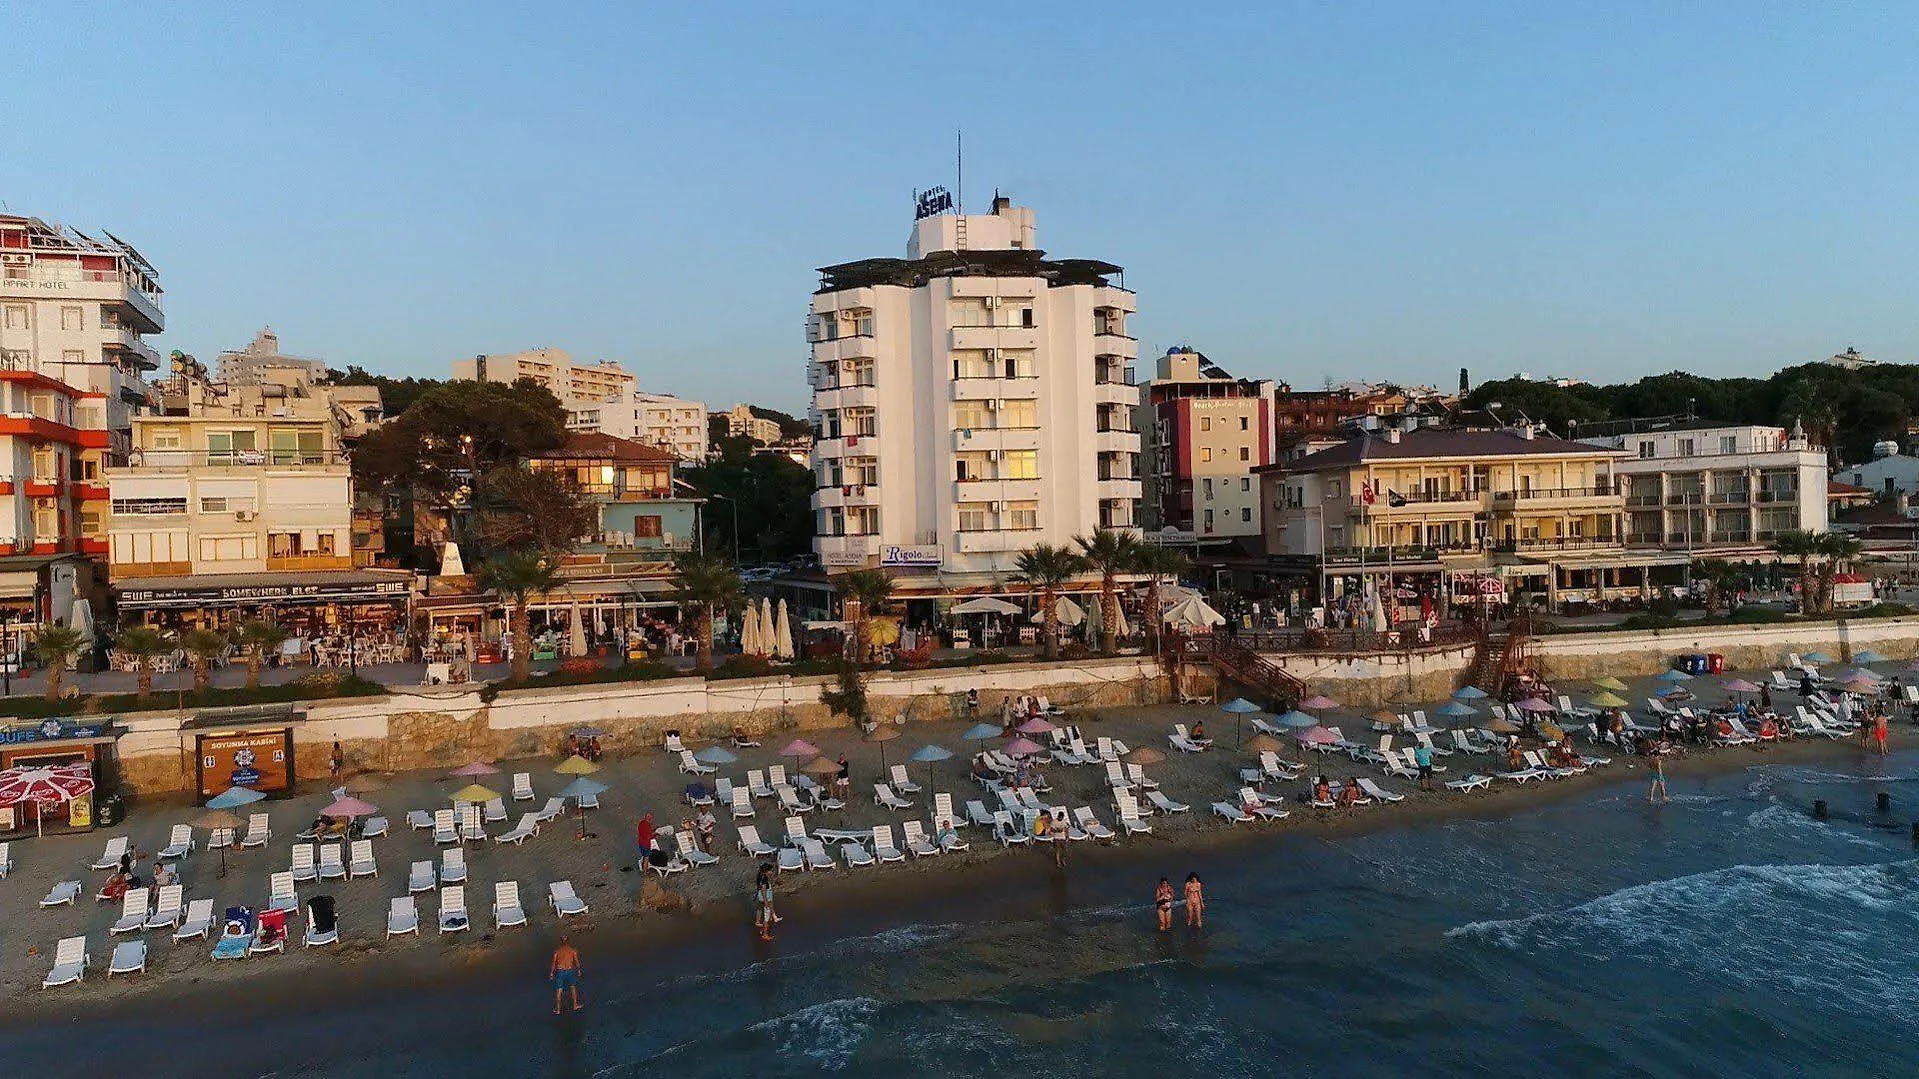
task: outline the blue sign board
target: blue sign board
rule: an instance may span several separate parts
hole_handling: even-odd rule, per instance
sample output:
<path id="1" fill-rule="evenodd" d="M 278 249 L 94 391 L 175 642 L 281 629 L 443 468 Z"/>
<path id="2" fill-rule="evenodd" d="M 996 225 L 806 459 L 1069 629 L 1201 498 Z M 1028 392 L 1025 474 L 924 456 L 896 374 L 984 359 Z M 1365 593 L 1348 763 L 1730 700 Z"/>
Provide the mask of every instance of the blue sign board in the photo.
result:
<path id="1" fill-rule="evenodd" d="M 108 723 L 104 721 L 81 722 L 73 719 L 51 718 L 39 723 L 0 728 L 0 745 L 18 745 L 39 742 L 103 737 L 108 731 Z"/>

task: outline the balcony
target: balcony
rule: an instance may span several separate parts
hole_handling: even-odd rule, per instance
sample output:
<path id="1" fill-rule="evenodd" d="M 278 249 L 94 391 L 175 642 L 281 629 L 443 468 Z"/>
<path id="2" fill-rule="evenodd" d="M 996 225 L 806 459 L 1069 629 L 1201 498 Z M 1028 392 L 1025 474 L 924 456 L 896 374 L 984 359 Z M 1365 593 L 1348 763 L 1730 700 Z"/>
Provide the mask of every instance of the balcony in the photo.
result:
<path id="1" fill-rule="evenodd" d="M 1138 355 L 1138 343 L 1136 339 L 1119 332 L 1107 332 L 1096 327 L 1093 337 L 1093 348 L 1096 355 L 1108 355 L 1136 359 Z"/>
<path id="2" fill-rule="evenodd" d="M 811 500 L 814 509 L 853 506 L 873 506 L 879 503 L 878 484 L 850 484 L 846 485 L 823 485 L 814 491 Z"/>
<path id="3" fill-rule="evenodd" d="M 1751 502 L 1751 491 L 1741 489 L 1741 490 L 1713 492 L 1709 497 L 1709 503 L 1716 505 L 1743 505 Z"/>
<path id="4" fill-rule="evenodd" d="M 1602 510 L 1623 509 L 1626 504 L 1625 497 L 1606 484 L 1588 487 L 1541 488 L 1519 491 L 1502 491 L 1493 493 L 1492 512 L 1503 514 L 1522 512 L 1534 513 L 1558 509 Z"/>
<path id="5" fill-rule="evenodd" d="M 1041 495 L 1041 481 L 1037 478 L 987 478 L 954 481 L 953 497 L 956 502 L 1005 501 L 1037 501 Z"/>
<path id="6" fill-rule="evenodd" d="M 955 401 L 1010 399 L 1035 399 L 1039 397 L 1040 381 L 1037 377 L 1015 378 L 989 377 L 964 377 L 953 379 L 951 395 Z"/>
<path id="7" fill-rule="evenodd" d="M 1025 350 L 1037 349 L 1039 342 L 1039 330 L 1035 327 L 1005 326 L 957 326 L 950 329 L 950 348 L 954 350 L 982 350 L 986 349 Z"/>
<path id="8" fill-rule="evenodd" d="M 183 471 L 201 469 L 282 469 L 343 475 L 350 471 L 345 454 L 288 450 L 246 450 L 227 452 L 137 448 L 131 451 L 127 465 L 107 469 L 108 475 L 123 475 L 159 471 Z"/>
<path id="9" fill-rule="evenodd" d="M 956 532 L 954 547 L 958 553 L 998 553 L 1023 551 L 1037 542 L 1040 536 L 1040 529 L 993 529 Z"/>
<path id="10" fill-rule="evenodd" d="M 1486 501 L 1483 493 L 1470 491 L 1414 491 L 1400 495 L 1389 490 L 1379 495 L 1372 504 L 1366 506 L 1360 498 L 1351 498 L 1350 503 L 1353 513 L 1363 511 L 1368 516 L 1394 517 L 1399 516 L 1471 516 L 1483 510 Z"/>
<path id="11" fill-rule="evenodd" d="M 829 314 L 843 311 L 870 310 L 875 306 L 876 298 L 875 290 L 870 285 L 840 291 L 819 293 L 812 297 L 812 311 L 818 314 Z"/>
<path id="12" fill-rule="evenodd" d="M 813 407 L 821 411 L 828 411 L 852 407 L 878 407 L 879 395 L 876 387 L 869 383 L 864 384 L 845 383 L 819 389 L 814 396 Z"/>
<path id="13" fill-rule="evenodd" d="M 158 369 L 161 361 L 158 352 L 135 331 L 126 327 L 112 327 L 103 329 L 102 347 L 105 351 L 122 353 L 130 357 L 139 366 L 146 370 Z"/>
<path id="14" fill-rule="evenodd" d="M 1099 528 L 1106 530 L 1131 530 L 1136 528 L 1132 502 L 1123 500 L 1101 501 L 1099 508 Z"/>
<path id="15" fill-rule="evenodd" d="M 1037 428 L 973 428 L 954 430 L 953 437 L 955 451 L 1030 450 L 1038 449 L 1041 434 Z"/>
<path id="16" fill-rule="evenodd" d="M 36 267 L 9 267 L 0 279 L 0 297 L 54 300 L 91 300 L 121 304 L 137 319 L 139 330 L 146 333 L 161 333 L 164 329 L 165 321 L 158 296 L 141 291 L 132 278 L 116 270 L 90 271 Z"/>
<path id="17" fill-rule="evenodd" d="M 813 360 L 821 364 L 832 363 L 837 364 L 842 361 L 852 359 L 874 359 L 877 355 L 877 338 L 870 334 L 843 336 L 836 339 L 815 342 L 812 347 Z"/>
<path id="18" fill-rule="evenodd" d="M 1669 506 L 1698 505 L 1706 504 L 1704 491 L 1694 490 L 1687 491 L 1670 491 L 1665 494 L 1664 499 L 1665 504 Z"/>
<path id="19" fill-rule="evenodd" d="M 1428 563 L 1438 561 L 1442 555 L 1477 553 L 1481 548 L 1469 541 L 1451 544 L 1414 544 L 1327 548 L 1324 558 L 1329 565 L 1369 564 L 1385 565 L 1399 563 Z"/>
<path id="20" fill-rule="evenodd" d="M 1125 313 L 1136 313 L 1138 309 L 1137 296 L 1130 290 L 1118 285 L 1104 285 L 1095 288 L 1093 302 L 1096 309 L 1109 309 Z"/>
<path id="21" fill-rule="evenodd" d="M 816 439 L 813 446 L 812 455 L 815 459 L 831 458 L 849 456 L 871 456 L 878 453 L 877 437 L 871 434 L 838 437 L 825 437 Z"/>
<path id="22" fill-rule="evenodd" d="M 352 569 L 352 554 L 339 555 L 319 554 L 309 554 L 289 555 L 278 557 L 269 556 L 265 561 L 268 571 L 306 571 Z"/>
<path id="23" fill-rule="evenodd" d="M 1128 383 L 1096 381 L 1093 390 L 1093 400 L 1096 406 L 1137 406 L 1140 402 L 1140 393 L 1137 387 Z"/>
<path id="24" fill-rule="evenodd" d="M 814 542 L 823 564 L 829 566 L 846 564 L 844 560 L 857 559 L 862 562 L 877 555 L 879 550 L 879 535 L 875 534 L 817 535 Z"/>
<path id="25" fill-rule="evenodd" d="M 1139 434 L 1135 431 L 1124 429 L 1097 430 L 1093 437 L 1095 451 L 1102 453 L 1137 453 L 1140 448 Z"/>
<path id="26" fill-rule="evenodd" d="M 1506 553 L 1523 552 L 1545 552 L 1607 549 L 1621 547 L 1620 539 L 1610 536 L 1592 537 L 1539 537 L 1504 540 L 1490 546 L 1493 550 Z"/>
<path id="27" fill-rule="evenodd" d="M 1775 503 L 1796 502 L 1800 496 L 1797 490 L 1785 490 L 1761 489 L 1756 496 L 1756 501 L 1762 503 Z"/>
<path id="28" fill-rule="evenodd" d="M 1138 478 L 1103 478 L 1096 481 L 1096 497 L 1102 500 L 1139 500 L 1142 495 L 1142 484 Z"/>

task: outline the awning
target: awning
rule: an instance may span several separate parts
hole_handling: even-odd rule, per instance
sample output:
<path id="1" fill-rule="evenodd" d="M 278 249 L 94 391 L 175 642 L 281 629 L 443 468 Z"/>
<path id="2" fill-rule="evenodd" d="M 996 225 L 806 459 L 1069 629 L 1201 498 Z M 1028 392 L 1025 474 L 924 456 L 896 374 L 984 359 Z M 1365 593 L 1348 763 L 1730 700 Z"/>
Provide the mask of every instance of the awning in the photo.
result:
<path id="1" fill-rule="evenodd" d="M 406 603 L 411 591 L 412 575 L 409 571 L 369 570 L 220 574 L 135 579 L 119 586 L 119 607 L 124 610 L 170 609 L 227 606 L 250 606 L 259 604 L 314 605 L 329 603 Z"/>
<path id="2" fill-rule="evenodd" d="M 1607 556 L 1592 556 L 1555 562 L 1551 564 L 1563 570 L 1580 570 L 1626 568 L 1640 568 L 1669 565 L 1685 565 L 1691 560 L 1683 553 L 1650 552 L 1646 553 L 1624 553 Z"/>

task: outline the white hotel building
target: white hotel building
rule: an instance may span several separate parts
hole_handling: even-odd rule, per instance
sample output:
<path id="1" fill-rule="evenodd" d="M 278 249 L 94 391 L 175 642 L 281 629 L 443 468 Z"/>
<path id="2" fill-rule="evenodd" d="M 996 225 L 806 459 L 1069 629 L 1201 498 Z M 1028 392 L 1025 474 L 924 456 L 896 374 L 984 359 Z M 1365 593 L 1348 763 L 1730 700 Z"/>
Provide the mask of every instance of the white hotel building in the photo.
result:
<path id="1" fill-rule="evenodd" d="M 990 214 L 933 213 L 916 220 L 905 258 L 877 258 L 824 267 L 808 320 L 813 394 L 816 548 L 828 572 L 871 566 L 932 572 L 935 580 L 901 583 L 921 595 L 1000 590 L 1021 550 L 1041 542 L 1061 544 L 1103 528 L 1132 529 L 1141 492 L 1136 465 L 1141 441 L 1132 424 L 1139 393 L 1126 377 L 1138 354 L 1127 324 L 1137 307 L 1135 295 L 1120 285 L 1121 267 L 1090 259 L 1050 259 L 1038 247 L 1033 211 L 996 196 Z"/>
<path id="2" fill-rule="evenodd" d="M 1579 441 L 1632 454 L 1615 462 L 1612 471 L 1626 503 L 1625 542 L 1630 545 L 1722 554 L 1737 550 L 1764 551 L 1780 532 L 1791 530 L 1826 531 L 1828 524 L 1826 453 L 1809 441 L 1803 431 L 1769 426 L 1680 419 L 1621 421 L 1580 426 Z"/>

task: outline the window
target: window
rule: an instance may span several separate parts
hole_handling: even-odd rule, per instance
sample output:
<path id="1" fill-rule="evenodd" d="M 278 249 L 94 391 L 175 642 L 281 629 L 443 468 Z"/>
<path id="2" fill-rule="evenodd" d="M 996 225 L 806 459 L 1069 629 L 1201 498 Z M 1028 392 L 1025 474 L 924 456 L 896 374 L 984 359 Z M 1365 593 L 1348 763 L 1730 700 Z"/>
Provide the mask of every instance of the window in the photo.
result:
<path id="1" fill-rule="evenodd" d="M 1211 477 L 1203 479 L 1203 497 L 1209 500 L 1213 498 L 1213 480 Z"/>
<path id="2" fill-rule="evenodd" d="M 268 535 L 269 545 L 268 557 L 277 559 L 295 557 L 302 553 L 301 536 L 296 532 L 273 532 Z"/>
<path id="3" fill-rule="evenodd" d="M 986 410 L 984 401 L 963 401 L 955 403 L 953 408 L 954 428 L 960 430 L 987 429 L 992 427 L 992 415 Z"/>
<path id="4" fill-rule="evenodd" d="M 181 433 L 178 428 L 168 427 L 158 427 L 150 429 L 149 438 L 149 448 L 157 450 L 178 450 L 181 446 Z"/>
<path id="5" fill-rule="evenodd" d="M 83 535 L 92 538 L 96 538 L 103 532 L 103 520 L 100 510 L 93 506 L 83 506 L 80 512 L 81 531 Z"/>
<path id="6" fill-rule="evenodd" d="M 959 504 L 958 513 L 959 531 L 964 532 L 980 532 L 989 530 L 991 526 L 990 514 L 991 504 L 984 502 L 965 502 Z"/>
<path id="7" fill-rule="evenodd" d="M 1250 523 L 1251 519 L 1251 507 L 1242 507 L 1240 512 L 1242 523 Z"/>
<path id="8" fill-rule="evenodd" d="M 27 330 L 30 326 L 28 310 L 27 306 L 6 306 L 1 317 L 3 321 L 4 328 L 10 330 Z"/>
<path id="9" fill-rule="evenodd" d="M 86 363 L 86 355 L 84 350 L 62 350 L 62 361 L 64 364 L 75 365 Z"/>
<path id="10" fill-rule="evenodd" d="M 119 499 L 111 500 L 111 513 L 116 516 L 184 514 L 187 510 L 187 499 L 183 496 L 177 497 Z"/>
<path id="11" fill-rule="evenodd" d="M 66 331 L 77 331 L 83 329 L 83 308 L 76 306 L 62 306 L 61 311 L 61 330 Z"/>
<path id="12" fill-rule="evenodd" d="M 1038 479 L 1037 450 L 1013 450 L 1003 452 L 1001 464 L 1003 479 Z"/>
<path id="13" fill-rule="evenodd" d="M 1249 431 L 1249 417 L 1243 416 L 1239 418 L 1239 429 L 1242 431 Z"/>
<path id="14" fill-rule="evenodd" d="M 320 531 L 316 537 L 318 541 L 317 553 L 321 555 L 336 555 L 336 545 L 337 537 L 334 531 Z"/>
<path id="15" fill-rule="evenodd" d="M 202 497 L 199 501 L 199 512 L 204 513 L 253 512 L 255 505 L 255 499 L 249 497 L 239 496 L 218 496 L 214 497 Z"/>
<path id="16" fill-rule="evenodd" d="M 1200 430 L 1203 432 L 1210 432 L 1212 428 L 1212 421 L 1211 417 L 1201 417 L 1200 424 Z"/>
<path id="17" fill-rule="evenodd" d="M 1683 457 L 1690 457 L 1696 455 L 1696 444 L 1694 439 L 1690 438 L 1683 438 L 1678 440 L 1677 447 L 1678 456 Z"/>
<path id="18" fill-rule="evenodd" d="M 57 453 L 51 446 L 35 447 L 32 453 L 32 464 L 33 480 L 44 483 L 54 483 L 59 477 L 59 463 Z"/>
<path id="19" fill-rule="evenodd" d="M 1243 477 L 1240 481 L 1240 489 L 1242 493 L 1249 493 L 1251 490 L 1251 477 Z"/>
<path id="20" fill-rule="evenodd" d="M 1015 530 L 1035 530 L 1039 529 L 1038 518 L 1038 501 L 1013 501 L 1005 504 L 1006 523 L 1005 527 Z"/>
<path id="21" fill-rule="evenodd" d="M 1250 459 L 1250 449 L 1243 446 L 1239 448 L 1239 460 L 1247 463 Z"/>
<path id="22" fill-rule="evenodd" d="M 659 538 L 663 537 L 662 520 L 661 515 L 637 515 L 634 520 L 634 534 L 636 538 Z"/>
<path id="23" fill-rule="evenodd" d="M 1210 533 L 1214 527 L 1214 510 L 1209 508 L 1204 511 L 1204 530 Z"/>
<path id="24" fill-rule="evenodd" d="M 997 426 L 1004 428 L 1033 429 L 1038 427 L 1038 402 L 1031 399 L 1016 399 L 1002 402 L 999 410 Z"/>
<path id="25" fill-rule="evenodd" d="M 233 431 L 214 431 L 207 433 L 209 461 L 223 461 L 239 456 L 244 460 L 245 456 L 257 452 L 257 432 L 252 430 L 237 430 Z"/>
<path id="26" fill-rule="evenodd" d="M 1210 463 L 1212 460 L 1212 451 L 1211 447 L 1202 447 L 1200 459 L 1202 463 Z"/>
<path id="27" fill-rule="evenodd" d="M 987 453 L 975 451 L 957 453 L 955 464 L 957 482 L 966 482 L 987 479 L 989 471 L 989 459 Z"/>
<path id="28" fill-rule="evenodd" d="M 204 561 L 235 561 L 252 560 L 258 558 L 257 537 L 250 535 L 231 536 L 202 536 L 199 542 L 199 558 Z"/>
<path id="29" fill-rule="evenodd" d="M 269 432 L 272 464 L 317 464 L 323 461 L 323 433 L 316 430 L 274 430 Z"/>
<path id="30" fill-rule="evenodd" d="M 1027 328 L 1031 328 L 1035 327 L 1035 314 L 1032 308 L 1028 307 L 1019 309 L 1020 320 L 1018 324 L 1022 327 Z"/>
<path id="31" fill-rule="evenodd" d="M 1720 438 L 1720 454 L 1732 454 L 1737 452 L 1737 440 L 1736 436 L 1727 435 Z"/>
<path id="32" fill-rule="evenodd" d="M 1650 459 L 1654 457 L 1656 448 L 1655 443 L 1649 440 L 1642 440 L 1637 443 L 1638 457 L 1641 459 Z"/>

